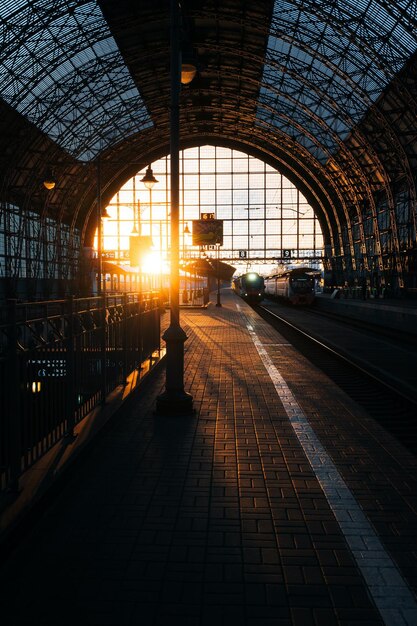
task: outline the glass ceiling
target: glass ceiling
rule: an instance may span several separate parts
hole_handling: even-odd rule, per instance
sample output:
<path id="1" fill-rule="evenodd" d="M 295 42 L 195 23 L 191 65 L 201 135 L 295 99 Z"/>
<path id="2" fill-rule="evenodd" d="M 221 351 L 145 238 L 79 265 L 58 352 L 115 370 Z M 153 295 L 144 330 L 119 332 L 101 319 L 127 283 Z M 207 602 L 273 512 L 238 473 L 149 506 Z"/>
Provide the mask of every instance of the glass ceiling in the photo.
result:
<path id="1" fill-rule="evenodd" d="M 280 130 L 306 148 L 322 163 L 338 151 L 341 144 L 417 49 L 417 0 L 275 0 L 257 112 L 257 123 Z M 70 154 L 81 161 L 91 160 L 103 149 L 153 125 L 152 121 L 100 10 L 96 0 L 0 0 L 0 96 Z"/>
<path id="2" fill-rule="evenodd" d="M 0 0 L 0 94 L 4 101 L 17 110 L 75 158 L 84 161 L 92 159 L 103 149 L 127 137 L 152 125 L 148 112 L 117 47 L 96 0 Z"/>
<path id="3" fill-rule="evenodd" d="M 415 1 L 397 0 L 394 4 L 388 0 L 275 0 L 257 114 L 258 122 L 274 126 L 305 147 L 323 164 L 335 152 L 354 126 L 359 123 L 372 103 L 376 101 L 384 89 L 417 49 L 417 10 Z"/>

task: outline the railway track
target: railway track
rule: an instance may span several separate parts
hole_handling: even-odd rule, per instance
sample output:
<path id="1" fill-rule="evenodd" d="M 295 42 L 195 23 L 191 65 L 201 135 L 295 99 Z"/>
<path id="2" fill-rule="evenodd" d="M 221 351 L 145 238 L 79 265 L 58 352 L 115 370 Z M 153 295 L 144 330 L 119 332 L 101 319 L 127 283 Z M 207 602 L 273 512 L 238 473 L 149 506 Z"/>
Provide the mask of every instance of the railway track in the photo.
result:
<path id="1" fill-rule="evenodd" d="M 349 334 L 361 333 L 364 350 L 368 341 L 369 350 L 378 364 L 367 362 L 360 358 L 355 359 L 355 355 L 335 345 L 335 341 L 327 340 L 324 333 L 319 337 L 308 328 L 308 324 L 300 322 L 300 315 L 285 314 L 285 308 L 272 310 L 267 306 L 259 305 L 254 307 L 258 314 L 271 324 L 298 350 L 311 362 L 318 367 L 353 399 L 359 404 L 382 426 L 393 435 L 412 452 L 417 456 L 417 391 L 414 397 L 410 379 L 402 384 L 398 377 L 390 375 L 390 363 L 386 363 L 385 370 L 381 365 L 382 342 L 385 343 L 385 353 L 395 354 L 393 337 L 382 338 L 379 333 L 375 339 L 380 352 L 371 346 L 372 334 L 369 329 L 358 331 L 356 326 L 349 331 L 349 326 L 346 320 L 337 322 L 343 330 L 344 344 L 349 343 Z M 417 352 L 411 348 L 407 352 L 399 345 L 399 359 L 403 362 L 403 373 L 416 371 Z M 335 320 L 332 320 L 333 329 L 330 334 L 335 335 Z"/>
<path id="2" fill-rule="evenodd" d="M 310 315 L 335 321 L 339 324 L 352 328 L 358 329 L 375 337 L 376 336 L 381 337 L 387 340 L 391 340 L 396 345 L 404 345 L 408 348 L 411 346 L 417 349 L 417 335 L 403 332 L 402 334 L 393 328 L 389 328 L 373 325 L 370 323 L 363 320 L 344 317 L 328 311 L 313 308 L 304 310 Z"/>

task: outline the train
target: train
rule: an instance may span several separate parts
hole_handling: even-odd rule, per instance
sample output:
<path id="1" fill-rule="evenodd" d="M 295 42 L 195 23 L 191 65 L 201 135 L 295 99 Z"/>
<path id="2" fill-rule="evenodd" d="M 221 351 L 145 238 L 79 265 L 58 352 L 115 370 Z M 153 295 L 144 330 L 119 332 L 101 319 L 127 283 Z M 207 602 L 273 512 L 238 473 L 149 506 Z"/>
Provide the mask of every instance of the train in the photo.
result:
<path id="1" fill-rule="evenodd" d="M 248 272 L 233 279 L 232 284 L 232 290 L 248 302 L 259 302 L 264 298 L 265 290 L 264 277 L 256 272 Z"/>
<path id="2" fill-rule="evenodd" d="M 306 267 L 296 267 L 298 268 L 288 269 L 265 279 L 265 296 L 274 299 L 282 299 L 294 305 L 310 305 L 314 302 L 315 296 L 315 278 L 318 274 L 317 270 Z"/>

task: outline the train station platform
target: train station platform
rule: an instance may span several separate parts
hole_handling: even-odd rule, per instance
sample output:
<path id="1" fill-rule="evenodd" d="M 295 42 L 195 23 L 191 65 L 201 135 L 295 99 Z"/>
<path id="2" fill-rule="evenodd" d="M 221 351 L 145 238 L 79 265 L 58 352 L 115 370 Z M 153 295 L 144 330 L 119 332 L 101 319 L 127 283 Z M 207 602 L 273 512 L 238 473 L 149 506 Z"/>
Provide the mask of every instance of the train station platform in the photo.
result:
<path id="1" fill-rule="evenodd" d="M 329 293 L 322 293 L 316 294 L 316 307 L 321 310 L 330 312 L 343 317 L 344 316 L 387 329 L 398 331 L 412 335 L 417 336 L 417 298 L 414 297 L 397 299 L 391 298 L 368 297 L 364 300 L 358 296 L 354 297 L 346 292 L 336 289 L 334 295 Z"/>
<path id="2" fill-rule="evenodd" d="M 154 414 L 155 402 L 164 385 L 164 371 L 159 371 L 144 389 L 132 394 L 91 446 L 72 467 L 63 485 L 2 565 L 0 587 L 1 624 L 61 625 L 209 626 L 291 626 L 364 625 L 415 626 L 417 622 L 417 459 L 381 427 L 231 291 L 222 291 L 222 307 L 181 310 L 181 323 L 188 336 L 185 346 L 185 387 L 194 397 L 195 414 L 187 417 L 161 417 Z"/>

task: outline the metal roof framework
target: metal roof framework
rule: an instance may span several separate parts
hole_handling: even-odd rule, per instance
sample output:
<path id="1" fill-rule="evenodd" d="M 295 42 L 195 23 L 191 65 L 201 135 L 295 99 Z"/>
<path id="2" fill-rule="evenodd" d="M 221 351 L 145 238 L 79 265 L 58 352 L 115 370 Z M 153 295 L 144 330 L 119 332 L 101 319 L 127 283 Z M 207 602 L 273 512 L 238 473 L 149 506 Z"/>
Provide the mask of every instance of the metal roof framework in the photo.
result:
<path id="1" fill-rule="evenodd" d="M 152 125 L 145 106 L 98 5 L 95 1 L 79 2 L 75 0 L 38 1 L 9 0 L 2 3 L 0 9 L 1 42 L 0 67 L 1 94 L 3 99 L 72 156 L 81 161 L 91 160 L 104 148 Z"/>
<path id="2" fill-rule="evenodd" d="M 408 249 L 413 249 L 416 236 L 416 192 L 417 146 L 416 97 L 417 4 L 411 0 L 251 0 L 182 0 L 183 38 L 196 54 L 200 65 L 198 78 L 181 93 L 181 146 L 216 143 L 243 149 L 281 168 L 313 203 L 327 238 L 327 252 L 343 270 L 371 269 L 372 262 L 384 270 L 384 230 L 388 232 L 395 270 L 400 277 L 406 268 L 400 254 L 406 228 Z M 126 179 L 145 164 L 169 152 L 169 3 L 165 0 L 118 0 L 4 0 L 0 7 L 1 140 L 6 148 L 0 162 L 3 179 L 2 197 L 42 210 L 46 203 L 38 184 L 42 171 L 53 165 L 59 175 L 59 183 L 48 199 L 48 207 L 57 217 L 81 229 L 88 241 L 94 226 L 97 160 L 100 154 L 104 199 L 111 196 Z M 399 209 L 398 190 L 404 199 Z"/>

